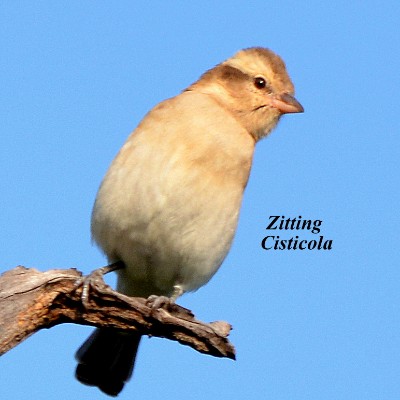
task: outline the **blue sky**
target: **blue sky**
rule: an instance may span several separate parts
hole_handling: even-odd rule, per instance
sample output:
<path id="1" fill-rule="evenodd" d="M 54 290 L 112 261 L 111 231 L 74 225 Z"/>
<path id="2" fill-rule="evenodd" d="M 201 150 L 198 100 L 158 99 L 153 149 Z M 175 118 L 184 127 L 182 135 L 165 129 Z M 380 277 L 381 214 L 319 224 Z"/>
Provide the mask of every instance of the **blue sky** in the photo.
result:
<path id="1" fill-rule="evenodd" d="M 20 264 L 42 270 L 75 267 L 87 272 L 106 263 L 103 256 L 90 242 L 89 226 L 91 209 L 99 183 L 114 155 L 145 113 L 157 103 L 178 93 L 205 71 L 244 47 L 267 46 L 283 56 L 296 87 L 296 96 L 305 108 L 305 114 L 285 116 L 273 134 L 258 145 L 234 244 L 220 271 L 207 286 L 182 298 L 179 303 L 193 310 L 202 321 L 227 320 L 235 326 L 230 338 L 237 348 L 237 361 L 214 359 L 174 343 L 155 338 L 143 340 L 134 377 L 119 397 L 123 399 L 203 398 L 296 400 L 325 399 L 398 399 L 400 395 L 399 284 L 399 141 L 400 125 L 398 116 L 400 80 L 399 29 L 400 6 L 398 1 L 274 2 L 146 2 L 8 1 L 0 5 L 1 83 L 0 108 L 1 117 L 0 182 L 1 272 Z M 106 399 L 105 395 L 74 381 L 74 352 L 92 328 L 73 325 L 63 325 L 36 334 L 0 359 L 1 377 L 0 398 Z M 270 215 L 322 219 L 321 234 L 334 242 L 332 251 L 265 251 L 260 244 Z M 303 239 L 313 239 L 312 233 L 296 232 Z M 280 237 L 291 238 L 291 232 L 280 231 Z"/>

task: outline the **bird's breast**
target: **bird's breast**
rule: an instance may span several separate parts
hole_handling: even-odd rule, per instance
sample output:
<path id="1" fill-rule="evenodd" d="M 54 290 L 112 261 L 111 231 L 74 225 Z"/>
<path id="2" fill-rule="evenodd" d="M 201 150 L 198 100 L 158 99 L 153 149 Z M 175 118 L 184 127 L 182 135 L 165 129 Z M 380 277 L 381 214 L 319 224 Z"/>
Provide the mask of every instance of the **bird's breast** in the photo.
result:
<path id="1" fill-rule="evenodd" d="M 180 285 L 184 291 L 195 290 L 206 283 L 216 272 L 229 250 L 236 228 L 243 191 L 249 175 L 253 146 L 249 138 L 238 144 L 232 143 L 224 137 L 225 131 L 233 128 L 242 129 L 229 119 L 225 123 L 205 124 L 206 119 L 196 117 L 193 121 L 193 112 L 186 116 L 184 110 L 180 113 L 181 125 L 177 126 L 176 119 L 164 118 L 164 125 L 160 125 L 161 116 L 149 114 L 136 131 L 128 140 L 112 164 L 99 190 L 92 216 L 92 235 L 111 260 L 121 259 L 126 266 L 119 279 L 119 289 L 129 295 L 146 296 L 153 294 L 171 295 L 174 285 Z M 190 120 L 182 124 L 185 118 Z"/>

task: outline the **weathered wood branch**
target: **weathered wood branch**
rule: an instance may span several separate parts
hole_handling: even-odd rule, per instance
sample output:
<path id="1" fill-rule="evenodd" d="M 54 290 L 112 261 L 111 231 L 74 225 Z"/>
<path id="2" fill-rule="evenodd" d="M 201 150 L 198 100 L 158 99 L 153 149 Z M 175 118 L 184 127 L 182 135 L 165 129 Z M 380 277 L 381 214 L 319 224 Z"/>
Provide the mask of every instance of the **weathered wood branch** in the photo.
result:
<path id="1" fill-rule="evenodd" d="M 225 322 L 204 323 L 196 320 L 192 312 L 175 304 L 155 309 L 149 307 L 146 299 L 129 297 L 116 292 L 104 283 L 102 275 L 110 269 L 104 268 L 95 271 L 87 277 L 75 269 L 60 270 L 56 269 L 43 272 L 19 266 L 0 275 L 0 356 L 11 349 L 31 335 L 43 328 L 49 328 L 62 323 L 72 323 L 102 327 L 109 327 L 129 331 L 138 331 L 144 335 L 167 338 L 191 347 L 199 352 L 218 357 L 235 358 L 235 350 L 227 338 L 232 327 Z M 115 264 L 113 269 L 119 265 Z"/>

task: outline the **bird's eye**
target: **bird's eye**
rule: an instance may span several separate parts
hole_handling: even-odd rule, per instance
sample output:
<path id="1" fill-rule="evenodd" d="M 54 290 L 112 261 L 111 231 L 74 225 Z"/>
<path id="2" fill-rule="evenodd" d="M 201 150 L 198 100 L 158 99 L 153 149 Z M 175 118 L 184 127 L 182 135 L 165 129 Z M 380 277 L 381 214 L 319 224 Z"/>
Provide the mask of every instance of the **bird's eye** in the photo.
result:
<path id="1" fill-rule="evenodd" d="M 256 77 L 254 80 L 254 84 L 256 88 L 261 89 L 265 88 L 267 85 L 267 84 L 266 80 L 262 77 Z"/>

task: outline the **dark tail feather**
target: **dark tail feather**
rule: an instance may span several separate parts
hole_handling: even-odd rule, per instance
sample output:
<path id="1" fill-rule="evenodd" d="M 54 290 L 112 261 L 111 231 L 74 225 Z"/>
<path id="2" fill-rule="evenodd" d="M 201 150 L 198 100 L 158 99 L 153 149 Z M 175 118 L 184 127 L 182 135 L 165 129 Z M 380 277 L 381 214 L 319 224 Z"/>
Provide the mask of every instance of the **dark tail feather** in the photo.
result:
<path id="1" fill-rule="evenodd" d="M 76 356 L 78 363 L 76 370 L 76 377 L 81 383 L 92 386 L 96 386 L 105 393 L 111 396 L 117 396 L 123 388 L 125 383 L 131 377 L 141 335 L 133 333 L 126 333 L 112 329 L 103 329 L 96 329 L 93 333 L 82 345 L 77 351 Z"/>

